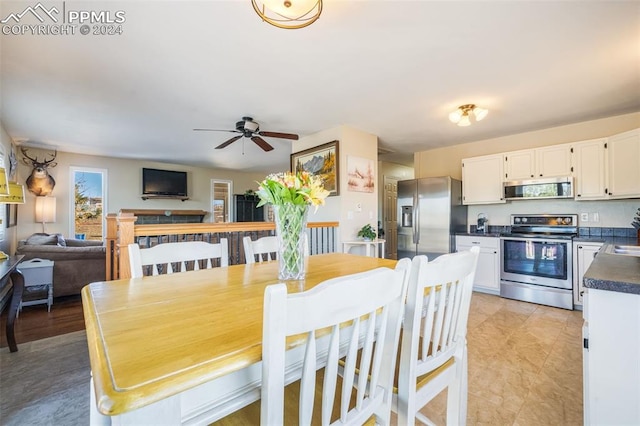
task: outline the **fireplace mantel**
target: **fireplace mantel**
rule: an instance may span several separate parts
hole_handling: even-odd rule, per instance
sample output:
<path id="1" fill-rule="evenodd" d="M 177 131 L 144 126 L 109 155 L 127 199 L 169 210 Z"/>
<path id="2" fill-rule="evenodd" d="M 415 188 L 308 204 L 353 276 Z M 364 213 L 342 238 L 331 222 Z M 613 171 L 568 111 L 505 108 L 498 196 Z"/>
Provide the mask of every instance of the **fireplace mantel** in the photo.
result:
<path id="1" fill-rule="evenodd" d="M 130 214 L 137 217 L 136 224 L 157 224 L 180 223 L 202 223 L 204 218 L 209 212 L 202 210 L 192 210 L 170 209 L 163 210 L 161 209 L 121 209 L 119 214 Z"/>

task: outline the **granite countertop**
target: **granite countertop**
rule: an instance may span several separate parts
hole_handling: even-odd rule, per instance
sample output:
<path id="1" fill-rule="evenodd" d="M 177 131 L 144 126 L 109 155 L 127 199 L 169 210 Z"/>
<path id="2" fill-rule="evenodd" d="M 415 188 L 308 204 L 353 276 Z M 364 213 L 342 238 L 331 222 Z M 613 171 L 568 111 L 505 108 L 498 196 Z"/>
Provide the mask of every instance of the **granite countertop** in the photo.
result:
<path id="1" fill-rule="evenodd" d="M 502 233 L 486 233 L 466 232 L 459 232 L 454 235 L 461 236 L 484 237 L 500 237 Z"/>
<path id="2" fill-rule="evenodd" d="M 608 249 L 611 244 L 621 244 L 638 245 L 637 239 L 625 238 L 616 238 L 612 240 L 607 238 L 608 241 L 602 247 L 584 276 L 584 287 L 589 288 L 627 293 L 640 295 L 640 257 L 636 256 L 612 254 L 608 253 Z"/>

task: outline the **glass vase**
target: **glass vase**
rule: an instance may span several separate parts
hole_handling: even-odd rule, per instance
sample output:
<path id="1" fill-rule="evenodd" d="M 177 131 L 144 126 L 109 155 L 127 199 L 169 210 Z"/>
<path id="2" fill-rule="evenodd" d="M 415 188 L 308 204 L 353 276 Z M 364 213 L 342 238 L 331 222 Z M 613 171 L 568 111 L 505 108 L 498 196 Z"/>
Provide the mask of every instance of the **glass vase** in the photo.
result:
<path id="1" fill-rule="evenodd" d="M 305 276 L 305 270 L 304 247 L 305 241 L 304 234 L 306 228 L 308 209 L 309 205 L 297 205 L 289 203 L 281 205 L 274 205 L 274 212 L 276 228 L 276 233 L 278 240 L 278 261 L 279 263 L 278 274 L 278 280 L 302 280 Z"/>

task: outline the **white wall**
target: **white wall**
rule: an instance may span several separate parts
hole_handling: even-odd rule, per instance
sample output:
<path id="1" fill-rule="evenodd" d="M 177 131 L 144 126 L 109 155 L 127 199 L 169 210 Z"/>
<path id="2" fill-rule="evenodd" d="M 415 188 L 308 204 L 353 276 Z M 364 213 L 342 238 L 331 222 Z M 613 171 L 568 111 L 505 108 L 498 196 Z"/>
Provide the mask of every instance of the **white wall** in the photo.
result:
<path id="1" fill-rule="evenodd" d="M 470 157 L 572 142 L 610 136 L 640 127 L 640 112 L 628 114 L 552 128 L 425 151 L 415 153 L 414 158 L 416 177 L 427 177 L 448 175 L 461 180 L 461 159 Z M 468 225 L 476 224 L 478 213 L 487 213 L 490 225 L 509 225 L 510 215 L 520 213 L 543 214 L 562 214 L 599 213 L 599 222 L 581 222 L 579 226 L 594 227 L 619 227 L 628 228 L 637 208 L 640 207 L 640 199 L 626 200 L 586 201 L 562 200 L 537 200 L 513 201 L 502 204 L 475 206 L 468 206 Z"/>
<path id="2" fill-rule="evenodd" d="M 336 249 L 341 252 L 343 241 L 354 239 L 359 229 L 366 224 L 371 224 L 375 229 L 377 225 L 378 197 L 377 193 L 380 189 L 378 184 L 372 193 L 353 192 L 348 190 L 347 161 L 348 156 L 354 156 L 374 160 L 374 176 L 378 177 L 377 162 L 377 136 L 346 126 L 335 127 L 300 139 L 294 146 L 293 152 L 298 152 L 336 140 L 339 141 L 338 157 L 339 156 L 338 166 L 340 178 L 340 195 L 326 198 L 325 206 L 321 206 L 315 214 L 311 209 L 308 221 L 338 221 L 340 224 L 337 237 L 338 245 Z M 361 204 L 361 212 L 356 209 L 357 204 Z"/>
<path id="3" fill-rule="evenodd" d="M 67 237 L 70 233 L 70 193 L 69 189 L 70 167 L 88 167 L 106 169 L 108 173 L 108 190 L 105 213 L 116 213 L 121 209 L 126 208 L 171 210 L 176 209 L 189 209 L 210 211 L 210 180 L 214 178 L 232 180 L 234 193 L 243 193 L 248 189 L 257 189 L 257 182 L 264 178 L 263 174 L 251 174 L 228 170 L 220 170 L 136 160 L 129 160 L 117 158 L 85 155 L 62 152 L 58 152 L 56 159 L 57 166 L 48 170 L 57 182 L 52 194 L 56 197 L 57 207 L 57 223 L 46 224 L 46 232 L 51 233 L 61 233 Z M 184 171 L 188 172 L 188 194 L 190 199 L 184 202 L 168 199 L 155 199 L 143 201 L 141 197 L 142 183 L 142 167 Z M 26 190 L 26 204 L 18 207 L 18 239 L 23 239 L 35 232 L 42 232 L 42 224 L 34 222 L 35 216 L 35 196 Z M 31 172 L 31 168 L 20 162 L 18 168 L 18 183 L 24 183 Z M 51 151 L 29 148 L 29 154 L 42 157 Z M 18 151 L 17 155 L 20 161 L 23 155 Z M 205 221 L 210 221 L 210 215 L 205 217 Z"/>
<path id="4" fill-rule="evenodd" d="M 16 227 L 6 229 L 6 204 L 0 202 L 0 217 L 1 221 L 0 228 L 0 250 L 1 250 L 7 253 L 13 253 L 15 248 L 16 232 Z M 11 138 L 6 132 L 1 122 L 0 125 L 0 156 L 2 156 L 6 168 L 8 171 L 9 158 L 9 154 L 11 151 Z M 23 206 L 19 206 L 19 210 Z"/>

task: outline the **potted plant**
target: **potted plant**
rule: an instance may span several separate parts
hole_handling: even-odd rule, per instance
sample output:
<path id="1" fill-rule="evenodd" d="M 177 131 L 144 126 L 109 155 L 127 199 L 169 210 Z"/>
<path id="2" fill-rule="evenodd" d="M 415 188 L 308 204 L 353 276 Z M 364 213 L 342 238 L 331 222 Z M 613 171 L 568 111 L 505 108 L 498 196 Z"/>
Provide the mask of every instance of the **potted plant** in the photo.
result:
<path id="1" fill-rule="evenodd" d="M 370 224 L 367 224 L 360 229 L 357 234 L 358 237 L 361 237 L 366 241 L 372 240 L 376 238 L 376 233 Z"/>

